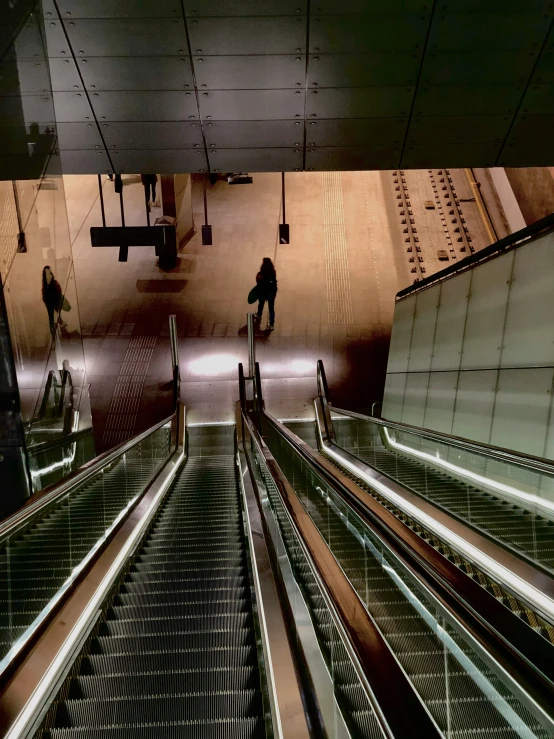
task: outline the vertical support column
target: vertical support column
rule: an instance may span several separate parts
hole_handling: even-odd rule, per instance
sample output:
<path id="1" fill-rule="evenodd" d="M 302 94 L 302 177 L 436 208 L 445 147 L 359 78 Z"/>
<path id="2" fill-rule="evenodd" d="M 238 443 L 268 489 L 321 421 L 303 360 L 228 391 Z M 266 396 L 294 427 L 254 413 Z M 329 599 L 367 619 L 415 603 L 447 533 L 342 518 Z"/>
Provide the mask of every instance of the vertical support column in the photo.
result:
<path id="1" fill-rule="evenodd" d="M 17 220 L 18 222 L 18 247 L 17 249 L 18 253 L 26 253 L 27 251 L 25 235 L 22 220 L 16 181 L 12 181 L 13 194 Z"/>
<path id="2" fill-rule="evenodd" d="M 254 335 L 255 337 L 254 324 L 254 313 L 248 313 L 247 316 L 248 348 L 248 363 L 249 370 L 248 372 L 249 378 L 253 378 L 255 371 L 255 342 Z"/>
<path id="3" fill-rule="evenodd" d="M 105 208 L 104 204 L 103 191 L 102 183 L 100 174 L 98 174 L 98 179 L 99 195 L 101 210 L 102 220 L 102 224 L 104 228 L 106 227 Z"/>
<path id="4" fill-rule="evenodd" d="M 177 410 L 180 399 L 180 368 L 179 363 L 178 340 L 177 334 L 176 315 L 172 313 L 169 317 L 169 327 L 173 380 L 174 406 Z"/>

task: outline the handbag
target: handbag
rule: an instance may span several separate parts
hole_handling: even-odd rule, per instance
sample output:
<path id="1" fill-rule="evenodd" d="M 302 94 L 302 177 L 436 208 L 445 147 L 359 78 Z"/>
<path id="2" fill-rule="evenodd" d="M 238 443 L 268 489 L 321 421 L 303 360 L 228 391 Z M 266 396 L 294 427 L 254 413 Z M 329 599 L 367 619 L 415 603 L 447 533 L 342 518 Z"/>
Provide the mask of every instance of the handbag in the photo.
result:
<path id="1" fill-rule="evenodd" d="M 248 295 L 248 304 L 252 304 L 256 303 L 259 299 L 259 289 L 258 284 L 251 289 L 251 290 Z"/>
<path id="2" fill-rule="evenodd" d="M 71 306 L 67 298 L 64 296 L 61 307 L 62 312 L 63 311 L 68 312 L 71 310 Z"/>

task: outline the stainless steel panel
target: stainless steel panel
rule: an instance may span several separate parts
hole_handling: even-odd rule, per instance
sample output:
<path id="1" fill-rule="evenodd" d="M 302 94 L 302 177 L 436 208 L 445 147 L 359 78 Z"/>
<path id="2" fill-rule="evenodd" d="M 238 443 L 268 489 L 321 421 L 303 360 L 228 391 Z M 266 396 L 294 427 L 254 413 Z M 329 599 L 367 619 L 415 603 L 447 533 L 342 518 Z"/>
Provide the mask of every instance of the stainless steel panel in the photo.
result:
<path id="1" fill-rule="evenodd" d="M 398 86 L 394 87 L 375 87 L 340 89 L 331 88 L 308 91 L 307 100 L 307 117 L 328 118 L 371 118 L 375 117 L 408 116 L 415 88 Z"/>
<path id="2" fill-rule="evenodd" d="M 427 14 L 405 14 L 400 15 L 374 15 L 326 16 L 313 18 L 310 27 L 310 52 L 372 53 L 382 51 L 416 52 L 424 47 L 428 24 Z"/>
<path id="3" fill-rule="evenodd" d="M 179 0 L 156 0 L 156 2 L 137 2 L 133 0 L 58 0 L 58 6 L 62 17 L 66 19 L 83 18 L 134 18 L 146 17 L 150 18 L 165 17 L 171 17 L 182 14 Z M 43 0 L 45 15 L 49 12 L 55 13 L 55 7 L 52 0 Z"/>
<path id="4" fill-rule="evenodd" d="M 424 0 L 397 0 L 392 8 L 390 4 L 381 2 L 381 0 L 318 0 L 311 4 L 310 10 L 313 15 L 326 14 L 343 14 L 347 13 L 374 14 L 390 14 L 392 9 L 398 13 L 415 13 L 428 11 L 428 3 Z"/>
<path id="5" fill-rule="evenodd" d="M 545 50 L 541 55 L 536 68 L 533 80 L 539 83 L 544 82 L 554 82 L 554 50 Z"/>
<path id="6" fill-rule="evenodd" d="M 194 93 L 189 95 L 185 92 L 165 91 L 156 92 L 150 91 L 121 92 L 105 91 L 97 93 L 91 93 L 91 101 L 97 116 L 99 120 L 126 121 L 171 121 L 186 120 L 199 117 Z"/>
<path id="7" fill-rule="evenodd" d="M 5 61 L 0 64 L 0 94 L 39 93 L 43 92 L 50 93 L 50 83 L 48 71 L 48 62 L 38 60 L 28 61 L 9 62 Z"/>
<path id="8" fill-rule="evenodd" d="M 163 56 L 186 53 L 187 49 L 184 25 L 182 20 L 161 19 L 124 19 L 117 18 L 113 19 L 78 19 L 74 21 L 63 21 L 76 57 L 99 56 Z M 69 57 L 70 51 L 59 20 L 46 23 L 49 51 L 52 56 L 62 55 L 62 49 Z"/>
<path id="9" fill-rule="evenodd" d="M 501 115 L 514 113 L 522 93 L 522 87 L 505 85 L 491 86 L 484 86 L 478 85 L 472 86 L 452 85 L 448 87 L 431 86 L 420 88 L 416 98 L 414 109 L 414 115 L 437 116 L 447 116 L 466 115 L 469 111 L 473 115 Z"/>
<path id="10" fill-rule="evenodd" d="M 313 54 L 309 56 L 308 71 L 308 86 L 329 87 L 359 87 L 376 85 L 381 86 L 412 85 L 416 82 L 420 64 L 420 53 L 389 52 L 376 53 L 370 54 Z"/>
<path id="11" fill-rule="evenodd" d="M 497 157 L 501 148 L 501 143 L 458 143 L 418 146 L 411 145 L 407 146 L 402 157 L 401 167 L 418 169 L 432 167 L 437 167 L 439 162 L 445 167 L 459 168 L 466 167 L 469 162 L 480 162 L 479 166 L 490 167 L 495 166 Z"/>
<path id="12" fill-rule="evenodd" d="M 108 157 L 104 151 L 95 150 L 91 151 L 87 150 L 71 151 L 60 150 L 62 168 L 63 174 L 99 174 L 112 172 L 112 169 Z"/>
<path id="13" fill-rule="evenodd" d="M 382 146 L 403 144 L 408 118 L 366 118 L 364 119 L 345 119 L 308 121 L 306 129 L 306 138 L 307 146 L 364 147 L 376 145 Z"/>
<path id="14" fill-rule="evenodd" d="M 53 92 L 56 117 L 56 121 L 61 122 L 86 121 L 94 121 L 94 115 L 84 92 L 62 92 Z"/>
<path id="15" fill-rule="evenodd" d="M 96 148 L 104 149 L 103 144 L 97 125 L 93 123 L 72 122 L 74 123 L 58 123 L 57 128 L 59 149 L 68 150 L 76 150 L 85 149 L 92 150 Z"/>
<path id="16" fill-rule="evenodd" d="M 542 14 L 523 12 L 516 13 L 502 12 L 492 12 L 486 7 L 482 7 L 479 12 L 452 12 L 435 14 L 429 38 L 428 48 L 432 52 L 441 49 L 452 51 L 477 49 L 522 51 L 524 49 L 532 50 L 540 48 L 550 27 L 551 17 Z"/>
<path id="17" fill-rule="evenodd" d="M 320 147 L 313 149 L 308 148 L 306 154 L 306 170 L 360 170 L 393 169 L 399 166 L 399 161 L 401 150 L 401 146 L 374 146 L 372 147 Z"/>
<path id="18" fill-rule="evenodd" d="M 487 0 L 487 10 L 490 12 L 527 12 L 531 11 L 541 13 L 546 13 L 551 6 L 549 0 L 509 0 Z M 442 0 L 441 7 L 448 12 L 480 12 L 483 8 L 482 0 Z"/>
<path id="19" fill-rule="evenodd" d="M 205 153 L 200 150 L 184 149 L 186 150 L 121 150 L 113 152 L 112 157 L 116 171 L 124 173 L 145 173 L 156 172 L 160 174 L 167 174 L 197 172 L 207 170 Z"/>
<path id="20" fill-rule="evenodd" d="M 42 38 L 41 32 L 38 27 L 36 20 L 36 16 L 30 16 L 29 20 L 21 30 L 15 39 L 14 46 L 15 55 L 18 60 L 33 59 L 37 58 L 42 59 L 45 55 L 45 49 Z"/>
<path id="21" fill-rule="evenodd" d="M 502 150 L 497 162 L 498 166 L 516 167 L 533 166 L 539 167 L 546 166 L 554 166 L 554 141 L 540 141 L 531 139 L 524 141 L 521 140 L 516 142 L 509 140 L 506 145 Z"/>
<path id="22" fill-rule="evenodd" d="M 202 130 L 200 122 L 178 122 L 174 121 L 162 122 L 110 122 L 101 124 L 101 130 L 108 148 L 146 150 L 203 148 Z"/>
<path id="23" fill-rule="evenodd" d="M 531 85 L 522 101 L 520 109 L 521 113 L 554 115 L 554 81 L 553 83 L 537 84 Z"/>
<path id="24" fill-rule="evenodd" d="M 304 91 L 286 90 L 256 90 L 254 91 L 229 91 L 201 92 L 199 97 L 201 114 L 203 119 L 209 118 L 223 120 L 263 120 L 290 119 L 296 116 L 303 118 L 304 114 Z"/>
<path id="25" fill-rule="evenodd" d="M 253 17 L 201 18 L 188 22 L 192 54 L 210 55 L 217 54 L 228 55 L 245 54 L 294 54 L 304 50 L 306 41 L 306 19 L 299 17 Z"/>
<path id="26" fill-rule="evenodd" d="M 514 122 L 510 135 L 510 139 L 508 143 L 519 143 L 548 142 L 554 140 L 554 115 L 533 115 L 524 114 L 516 116 Z"/>
<path id="27" fill-rule="evenodd" d="M 507 134 L 512 120 L 512 116 L 468 116 L 449 117 L 412 118 L 408 134 L 408 143 L 417 145 L 430 144 L 459 143 L 502 142 Z"/>
<path id="28" fill-rule="evenodd" d="M 273 148 L 265 149 L 225 149 L 209 150 L 210 167 L 212 171 L 227 172 L 235 171 L 262 172 L 269 172 L 292 171 L 301 169 L 303 160 L 302 149 Z"/>
<path id="29" fill-rule="evenodd" d="M 307 10 L 307 0 L 240 0 L 240 3 L 235 0 L 187 0 L 185 8 L 186 15 L 190 17 L 245 16 L 277 16 L 305 14 Z"/>
<path id="30" fill-rule="evenodd" d="M 209 148 L 236 148 L 291 147 L 297 148 L 303 146 L 304 130 L 304 122 L 288 120 L 265 121 L 222 121 L 204 122 L 204 131 L 206 139 L 206 143 Z"/>
<path id="31" fill-rule="evenodd" d="M 195 57 L 195 72 L 198 89 L 276 89 L 304 87 L 305 83 L 305 55 L 289 55 L 223 56 Z"/>
<path id="32" fill-rule="evenodd" d="M 82 90 L 83 88 L 78 72 L 76 64 L 72 58 L 52 57 L 49 60 L 52 90 L 56 92 L 78 90 Z M 81 65 L 84 67 L 87 65 Z"/>
<path id="33" fill-rule="evenodd" d="M 426 55 L 423 65 L 421 81 L 425 85 L 432 85 L 469 84 L 474 85 L 521 84 L 525 82 L 532 70 L 537 58 L 538 50 L 530 52 L 497 51 L 493 54 L 485 49 L 470 51 L 445 51 L 431 52 Z"/>
<path id="34" fill-rule="evenodd" d="M 86 87 L 91 90 L 185 90 L 194 88 L 191 66 L 188 57 L 147 57 L 92 57 L 80 60 L 79 65 Z"/>

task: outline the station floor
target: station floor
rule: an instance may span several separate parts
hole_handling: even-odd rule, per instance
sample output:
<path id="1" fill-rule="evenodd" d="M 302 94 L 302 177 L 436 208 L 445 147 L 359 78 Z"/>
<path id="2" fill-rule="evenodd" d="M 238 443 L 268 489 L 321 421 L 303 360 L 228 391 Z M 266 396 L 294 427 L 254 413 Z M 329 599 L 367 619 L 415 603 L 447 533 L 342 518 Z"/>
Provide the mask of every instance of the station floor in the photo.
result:
<path id="1" fill-rule="evenodd" d="M 256 338 L 257 359 L 260 363 L 267 407 L 281 417 L 300 417 L 313 414 L 312 401 L 316 393 L 316 361 L 323 358 L 334 403 L 367 411 L 381 396 L 396 292 L 411 281 L 397 223 L 391 223 L 391 202 L 387 203 L 386 172 L 344 172 L 340 173 L 295 173 L 286 175 L 286 215 L 290 228 L 290 245 L 278 244 L 278 226 L 281 216 L 281 174 L 255 174 L 253 184 L 229 186 L 225 180 L 208 187 L 208 219 L 213 228 L 213 246 L 202 246 L 200 229 L 203 219 L 202 182 L 193 182 L 193 206 L 197 233 L 180 251 L 177 268 L 165 272 L 158 267 L 153 248 L 130 248 L 128 263 L 119 263 L 117 248 L 91 248 L 89 226 L 102 224 L 96 176 L 65 176 L 64 181 L 97 449 L 101 451 L 171 413 L 171 367 L 168 336 L 168 315 L 176 314 L 179 337 L 182 387 L 190 424 L 233 420 L 238 391 L 237 363 L 247 364 L 246 314 L 251 310 L 246 300 L 263 257 L 273 258 L 278 277 L 275 332 L 265 332 L 266 315 Z M 145 224 L 144 197 L 139 176 L 124 176 L 124 204 L 126 225 Z M 120 225 L 120 204 L 108 178 L 102 181 L 108 225 Z M 153 209 L 153 217 L 161 214 L 161 209 Z"/>

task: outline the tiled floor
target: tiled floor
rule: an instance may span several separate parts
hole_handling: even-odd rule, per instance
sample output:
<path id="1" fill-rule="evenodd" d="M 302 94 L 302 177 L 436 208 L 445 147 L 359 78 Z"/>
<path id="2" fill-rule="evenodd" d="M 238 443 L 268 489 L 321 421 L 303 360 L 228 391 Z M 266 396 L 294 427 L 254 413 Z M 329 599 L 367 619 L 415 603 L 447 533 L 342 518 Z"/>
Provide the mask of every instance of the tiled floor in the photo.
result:
<path id="1" fill-rule="evenodd" d="M 68 176 L 65 181 L 76 276 L 98 450 L 113 441 L 115 435 L 105 433 L 115 388 L 128 368 L 122 367 L 131 342 L 138 337 L 155 337 L 151 355 L 137 373 L 142 383 L 141 398 L 132 430 L 138 431 L 171 412 L 171 370 L 167 326 L 168 314 L 177 314 L 184 399 L 188 407 L 190 423 L 232 420 L 237 396 L 237 362 L 247 362 L 246 333 L 247 298 L 263 256 L 275 260 L 279 285 L 276 307 L 276 330 L 270 334 L 259 330 L 256 342 L 268 407 L 282 417 L 299 417 L 312 413 L 317 358 L 323 358 L 334 403 L 363 410 L 381 398 L 395 293 L 411 280 L 398 226 L 392 219 L 390 174 L 375 172 L 342 172 L 330 176 L 319 173 L 287 174 L 287 217 L 291 234 L 291 245 L 279 245 L 281 174 L 256 174 L 252 185 L 229 186 L 224 180 L 208 188 L 208 212 L 213 231 L 213 246 L 202 246 L 199 232 L 181 251 L 177 268 L 166 273 L 158 268 L 152 248 L 131 248 L 128 263 L 118 263 L 116 248 L 93 249 L 90 244 L 89 226 L 102 225 L 96 177 Z M 145 224 L 143 192 L 138 177 L 123 177 L 126 225 Z M 107 179 L 103 187 L 108 225 L 119 225 L 119 200 Z M 202 189 L 198 180 L 192 187 L 197 228 L 203 223 Z"/>

